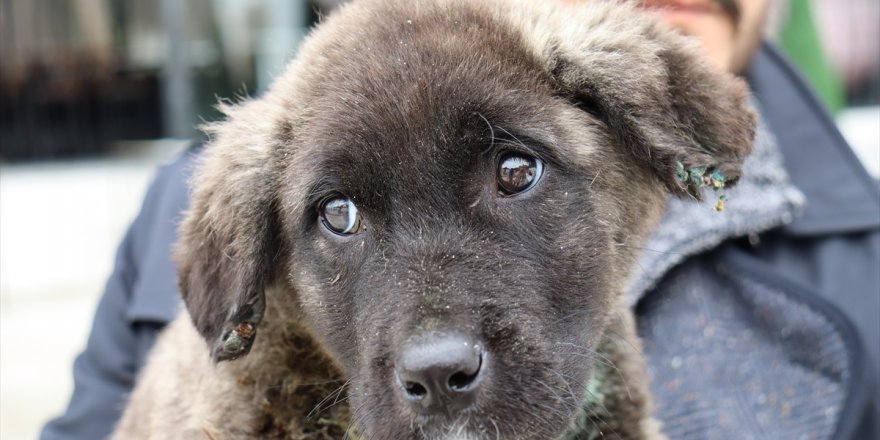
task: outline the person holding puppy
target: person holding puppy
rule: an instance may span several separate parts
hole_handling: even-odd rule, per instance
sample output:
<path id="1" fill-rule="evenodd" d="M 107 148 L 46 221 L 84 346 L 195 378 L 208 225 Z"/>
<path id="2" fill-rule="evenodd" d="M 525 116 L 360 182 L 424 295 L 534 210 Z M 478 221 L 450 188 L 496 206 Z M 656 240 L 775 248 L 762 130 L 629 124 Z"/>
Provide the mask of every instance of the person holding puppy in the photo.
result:
<path id="1" fill-rule="evenodd" d="M 645 345 L 657 411 L 669 438 L 873 438 L 877 435 L 876 368 L 880 338 L 876 311 L 880 308 L 880 208 L 876 186 L 856 161 L 824 111 L 779 54 L 759 38 L 769 3 L 765 0 L 646 0 L 644 8 L 700 42 L 713 65 L 746 78 L 755 93 L 754 106 L 761 116 L 755 150 L 724 214 L 714 214 L 703 205 L 674 201 L 644 252 L 630 294 Z M 76 388 L 67 412 L 47 425 L 42 434 L 43 439 L 104 438 L 111 430 L 158 331 L 177 314 L 178 295 L 168 250 L 176 238 L 176 221 L 187 204 L 187 173 L 198 149 L 161 170 L 117 255 L 117 264 L 99 307 L 87 348 L 74 365 Z"/>

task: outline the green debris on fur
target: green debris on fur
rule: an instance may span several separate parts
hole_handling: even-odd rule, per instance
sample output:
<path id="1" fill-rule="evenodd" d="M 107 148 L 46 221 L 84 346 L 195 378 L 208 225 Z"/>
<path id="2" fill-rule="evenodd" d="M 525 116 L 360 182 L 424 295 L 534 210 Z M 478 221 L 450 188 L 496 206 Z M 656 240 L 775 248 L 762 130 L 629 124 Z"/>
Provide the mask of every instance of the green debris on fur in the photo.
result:
<path id="1" fill-rule="evenodd" d="M 709 176 L 710 183 L 713 188 L 717 190 L 725 187 L 725 179 L 723 175 L 719 171 L 715 170 Z"/>
<path id="2" fill-rule="evenodd" d="M 692 167 L 686 169 L 682 162 L 676 160 L 675 167 L 675 174 L 678 181 L 684 185 L 690 184 L 697 188 L 711 188 L 717 192 L 725 188 L 727 184 L 727 178 L 718 170 L 705 167 Z M 719 212 L 724 210 L 727 197 L 723 193 L 719 195 L 714 207 L 714 210 Z"/>
<path id="3" fill-rule="evenodd" d="M 687 180 L 688 176 L 688 172 L 685 169 L 683 165 L 680 161 L 677 161 L 675 165 L 675 171 L 678 181 L 683 183 Z"/>
<path id="4" fill-rule="evenodd" d="M 611 390 L 605 378 L 609 372 L 608 366 L 598 361 L 594 366 L 594 370 L 586 385 L 582 408 L 570 428 L 559 440 L 596 440 L 604 438 L 604 434 L 601 429 L 602 424 L 601 420 L 609 417 L 606 404 L 607 399 Z"/>
<path id="5" fill-rule="evenodd" d="M 584 405 L 590 407 L 595 407 L 603 405 L 604 403 L 605 396 L 602 389 L 602 383 L 595 374 L 594 374 L 587 383 L 585 400 L 584 401 Z"/>
<path id="6" fill-rule="evenodd" d="M 721 194 L 718 199 L 714 208 L 717 211 L 723 211 L 725 207 L 725 203 L 727 199 L 726 195 L 722 194 Z"/>
<path id="7" fill-rule="evenodd" d="M 705 181 L 704 176 L 707 170 L 705 167 L 693 167 L 688 170 L 689 179 L 692 184 L 697 187 L 701 187 L 705 186 Z"/>

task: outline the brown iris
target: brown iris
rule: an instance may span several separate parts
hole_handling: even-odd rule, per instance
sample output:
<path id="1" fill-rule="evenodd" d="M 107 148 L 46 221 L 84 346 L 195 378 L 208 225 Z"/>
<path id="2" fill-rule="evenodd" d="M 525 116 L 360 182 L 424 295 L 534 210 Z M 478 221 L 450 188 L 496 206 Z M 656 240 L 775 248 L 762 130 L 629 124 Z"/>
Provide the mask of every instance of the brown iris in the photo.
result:
<path id="1" fill-rule="evenodd" d="M 341 235 L 350 235 L 359 232 L 361 228 L 361 218 L 355 205 L 348 197 L 336 197 L 327 200 L 321 205 L 320 214 L 323 225 L 334 233 Z"/>
<path id="2" fill-rule="evenodd" d="M 533 157 L 516 153 L 510 153 L 501 157 L 498 167 L 496 178 L 499 192 L 504 195 L 513 195 L 524 192 L 532 188 L 540 178 L 543 170 L 543 165 L 541 161 Z"/>

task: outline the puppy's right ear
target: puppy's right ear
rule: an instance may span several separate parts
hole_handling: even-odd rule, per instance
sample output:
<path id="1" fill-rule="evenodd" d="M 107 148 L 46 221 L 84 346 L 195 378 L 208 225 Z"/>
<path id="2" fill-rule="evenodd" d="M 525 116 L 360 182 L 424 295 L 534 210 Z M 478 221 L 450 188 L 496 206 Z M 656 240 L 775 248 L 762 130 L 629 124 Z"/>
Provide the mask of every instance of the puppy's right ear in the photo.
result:
<path id="1" fill-rule="evenodd" d="M 179 273 L 179 285 L 188 311 L 196 328 L 208 343 L 212 358 L 216 361 L 231 360 L 247 354 L 252 345 L 265 308 L 264 290 L 274 277 L 273 269 L 280 249 L 276 197 L 276 164 L 271 136 L 273 128 L 264 103 L 252 101 L 238 106 L 221 108 L 228 117 L 227 121 L 206 127 L 212 138 L 203 154 L 194 178 L 190 208 L 182 224 L 175 252 Z"/>
<path id="2" fill-rule="evenodd" d="M 700 199 L 703 186 L 725 187 L 733 185 L 739 179 L 743 160 L 751 150 L 754 139 L 756 118 L 747 105 L 748 89 L 743 81 L 728 74 L 717 71 L 704 60 L 695 42 L 672 32 L 646 15 L 633 9 L 630 2 L 598 1 L 580 10 L 582 17 L 562 17 L 555 26 L 560 36 L 550 49 L 551 70 L 562 92 L 604 121 L 616 139 L 637 161 L 653 171 L 673 194 Z"/>

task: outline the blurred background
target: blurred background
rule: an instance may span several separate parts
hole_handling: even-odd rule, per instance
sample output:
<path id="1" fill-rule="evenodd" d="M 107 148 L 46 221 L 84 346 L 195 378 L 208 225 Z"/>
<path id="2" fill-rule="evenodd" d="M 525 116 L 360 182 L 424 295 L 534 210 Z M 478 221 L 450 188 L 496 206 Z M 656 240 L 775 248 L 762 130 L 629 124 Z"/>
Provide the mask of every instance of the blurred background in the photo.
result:
<path id="1" fill-rule="evenodd" d="M 43 421 L 63 410 L 73 385 L 70 374 L 73 358 L 84 345 L 94 308 L 112 264 L 115 248 L 138 209 L 155 167 L 171 159 L 201 135 L 196 126 L 219 117 L 213 106 L 218 99 L 258 95 L 290 59 L 307 30 L 334 1 L 304 0 L 0 0 L 0 439 L 35 438 Z M 880 0 L 777 0 L 767 32 L 794 60 L 833 112 L 844 134 L 874 177 L 880 173 Z"/>

